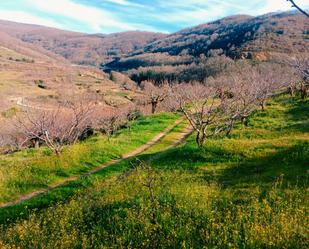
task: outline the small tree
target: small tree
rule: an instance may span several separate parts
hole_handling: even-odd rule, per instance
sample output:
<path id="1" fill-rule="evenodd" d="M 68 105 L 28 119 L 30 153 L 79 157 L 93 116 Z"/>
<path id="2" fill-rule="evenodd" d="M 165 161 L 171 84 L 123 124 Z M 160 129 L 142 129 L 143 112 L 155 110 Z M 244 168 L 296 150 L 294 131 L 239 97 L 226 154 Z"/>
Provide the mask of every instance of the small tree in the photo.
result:
<path id="1" fill-rule="evenodd" d="M 141 116 L 141 112 L 135 107 L 134 108 L 130 108 L 127 112 L 126 114 L 126 118 L 128 122 L 127 121 L 127 126 L 129 129 L 129 131 L 131 131 L 132 123 Z"/>
<path id="2" fill-rule="evenodd" d="M 160 104 L 169 96 L 170 92 L 170 88 L 167 82 L 159 86 L 157 86 L 152 83 L 148 81 L 144 81 L 146 82 L 142 82 L 141 86 L 145 95 L 146 99 L 146 103 L 152 104 L 151 105 L 151 112 L 154 113 L 156 112 L 159 105 Z"/>
<path id="3" fill-rule="evenodd" d="M 97 128 L 103 132 L 107 136 L 109 141 L 110 141 L 111 136 L 123 125 L 127 122 L 128 118 L 127 115 L 127 111 L 115 110 L 116 111 L 111 111 L 107 113 L 103 113 L 105 114 L 98 118 L 97 119 L 96 124 Z"/>
<path id="4" fill-rule="evenodd" d="M 16 127 L 18 128 L 25 138 L 25 143 L 32 144 L 37 147 L 41 144 L 48 146 L 55 154 L 59 155 L 62 151 L 65 145 L 70 144 L 74 144 L 84 132 L 87 129 L 91 126 L 91 114 L 93 109 L 91 103 L 79 102 L 81 103 L 68 103 L 64 106 L 60 106 L 55 110 L 50 111 L 44 110 L 39 110 L 31 111 L 29 110 L 17 118 Z"/>
<path id="5" fill-rule="evenodd" d="M 245 111 L 248 107 L 251 111 L 255 105 L 259 105 L 264 112 L 266 102 L 269 98 L 276 94 L 276 92 L 284 88 L 289 85 L 292 80 L 288 71 L 288 68 L 282 65 L 269 63 L 263 63 L 258 65 L 253 66 L 246 64 L 242 64 L 240 68 L 238 64 L 234 71 L 230 73 L 227 80 L 231 81 L 230 86 L 230 90 L 243 104 L 244 109 Z"/>
<path id="6" fill-rule="evenodd" d="M 309 88 L 309 58 L 308 53 L 304 53 L 303 55 L 299 55 L 294 58 L 290 64 L 294 69 L 296 73 L 299 77 L 300 78 L 299 82 L 298 87 L 300 91 L 302 99 L 304 99 L 308 96 Z"/>
<path id="7" fill-rule="evenodd" d="M 1 153 L 8 153 L 18 151 L 21 149 L 26 142 L 26 139 L 20 131 L 16 129 L 16 128 L 12 123 L 10 119 L 9 121 L 5 122 L 4 121 L 3 127 L 0 131 L 0 149 Z"/>
<path id="8" fill-rule="evenodd" d="M 284 71 L 284 68 L 279 65 L 271 64 L 263 64 L 256 66 L 252 66 L 244 63 L 243 65 L 234 67 L 234 70 L 229 70 L 229 74 L 221 74 L 220 77 L 208 79 L 205 84 L 197 83 L 175 85 L 172 90 L 173 96 L 176 99 L 180 109 L 189 121 L 192 126 L 197 132 L 196 142 L 199 146 L 203 145 L 206 139 L 223 133 L 229 135 L 237 121 L 242 121 L 247 125 L 247 118 L 256 110 L 257 106 L 261 106 L 264 111 L 265 103 L 268 98 L 274 95 L 276 91 L 281 89 L 289 79 Z"/>
<path id="9" fill-rule="evenodd" d="M 174 86 L 172 91 L 174 97 L 177 101 L 180 109 L 197 133 L 196 140 L 197 144 L 201 147 L 205 143 L 206 139 L 228 131 L 233 124 L 232 120 L 235 119 L 233 109 L 235 102 L 235 98 L 218 98 L 217 89 L 212 87 L 208 87 L 199 83 L 192 83 L 190 84 L 179 84 Z"/>

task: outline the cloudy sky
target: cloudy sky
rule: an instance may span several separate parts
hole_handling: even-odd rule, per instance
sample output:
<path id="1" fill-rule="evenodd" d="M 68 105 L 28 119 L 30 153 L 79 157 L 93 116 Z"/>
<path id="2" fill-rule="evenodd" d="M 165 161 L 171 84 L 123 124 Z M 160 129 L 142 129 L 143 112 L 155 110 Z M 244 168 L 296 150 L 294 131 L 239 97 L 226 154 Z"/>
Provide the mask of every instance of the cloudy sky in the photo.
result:
<path id="1" fill-rule="evenodd" d="M 285 0 L 0 0 L 0 19 L 9 20 L 19 22 L 37 24 L 69 30 L 91 33 L 109 33 L 130 30 L 143 30 L 169 33 L 183 28 L 218 19 L 228 15 L 243 14 L 257 15 L 282 10 L 287 10 L 291 9 L 291 5 Z M 295 0 L 301 7 L 308 8 L 309 4 L 308 0 Z"/>

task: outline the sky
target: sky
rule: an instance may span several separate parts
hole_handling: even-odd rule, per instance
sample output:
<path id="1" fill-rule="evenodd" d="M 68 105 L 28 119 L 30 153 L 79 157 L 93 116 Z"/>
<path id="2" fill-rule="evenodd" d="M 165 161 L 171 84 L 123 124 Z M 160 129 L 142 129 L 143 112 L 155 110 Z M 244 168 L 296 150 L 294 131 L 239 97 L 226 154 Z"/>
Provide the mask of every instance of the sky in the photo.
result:
<path id="1" fill-rule="evenodd" d="M 112 33 L 133 30 L 137 30 L 168 33 L 174 32 L 184 28 L 219 19 L 226 16 L 238 14 L 260 15 L 265 13 L 286 10 L 291 10 L 291 4 L 284 0 L 0 0 L 0 19 L 32 24 L 36 24 L 68 30 L 89 33 Z M 295 0 L 302 8 L 309 8 L 309 0 Z"/>

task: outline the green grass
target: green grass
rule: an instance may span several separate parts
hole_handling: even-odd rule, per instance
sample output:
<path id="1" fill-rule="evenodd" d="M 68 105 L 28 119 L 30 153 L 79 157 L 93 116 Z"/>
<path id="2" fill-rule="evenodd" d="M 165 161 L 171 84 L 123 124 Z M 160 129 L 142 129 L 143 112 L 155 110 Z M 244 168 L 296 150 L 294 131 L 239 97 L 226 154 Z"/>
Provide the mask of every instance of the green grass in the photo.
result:
<path id="1" fill-rule="evenodd" d="M 170 133 L 165 136 L 160 142 L 154 145 L 142 154 L 152 155 L 150 154 L 156 153 L 162 150 L 163 150 L 169 146 L 170 146 L 176 141 L 179 139 L 180 139 L 181 134 L 178 133 L 188 126 L 188 122 L 185 120 L 173 128 Z"/>
<path id="2" fill-rule="evenodd" d="M 46 148 L 42 148 L 38 150 L 33 149 L 27 150 L 10 155 L 6 155 L 0 156 L 0 203 L 10 201 L 15 199 L 20 195 L 42 188 L 68 177 L 78 175 L 84 173 L 101 165 L 113 159 L 121 158 L 122 155 L 135 149 L 148 141 L 176 120 L 177 116 L 163 113 L 155 115 L 141 118 L 134 122 L 130 130 L 124 129 L 119 132 L 108 141 L 106 137 L 102 135 L 96 136 L 82 143 L 67 147 L 61 155 L 57 156 L 53 154 Z"/>
<path id="3" fill-rule="evenodd" d="M 281 96 L 270 102 L 265 112 L 258 111 L 250 118 L 249 127 L 237 126 L 230 138 L 220 138 L 209 140 L 202 149 L 197 148 L 192 135 L 184 145 L 159 154 L 162 148 L 170 145 L 180 128 L 178 127 L 158 144 L 135 159 L 129 160 L 109 168 L 95 175 L 71 184 L 69 194 L 74 189 L 74 195 L 69 198 L 49 207 L 35 211 L 26 208 L 14 210 L 23 210 L 20 220 L 5 224 L 0 231 L 0 248 L 105 248 L 308 248 L 308 173 L 309 151 L 309 102 Z"/>

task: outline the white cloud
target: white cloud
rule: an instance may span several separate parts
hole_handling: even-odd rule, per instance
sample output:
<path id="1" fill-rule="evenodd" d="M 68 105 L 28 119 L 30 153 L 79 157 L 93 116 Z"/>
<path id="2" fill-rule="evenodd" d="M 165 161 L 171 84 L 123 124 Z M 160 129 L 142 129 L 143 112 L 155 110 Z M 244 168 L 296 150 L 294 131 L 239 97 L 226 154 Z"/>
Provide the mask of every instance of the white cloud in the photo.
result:
<path id="1" fill-rule="evenodd" d="M 11 9 L 0 9 L 0 18 L 20 22 L 37 24 L 66 29 L 72 29 L 76 31 L 85 31 L 93 33 L 106 33 L 130 30 L 144 30 L 160 32 L 165 26 L 169 29 L 176 29 L 212 21 L 228 15 L 241 14 L 258 15 L 281 10 L 292 10 L 291 4 L 284 0 L 183 0 L 153 0 L 142 4 L 134 2 L 133 0 L 101 0 L 101 2 L 110 3 L 108 10 L 101 7 L 90 6 L 85 3 L 78 3 L 78 0 L 22 0 L 20 6 L 16 3 L 11 5 Z M 297 2 L 300 6 L 305 8 L 309 6 L 308 0 L 298 0 Z M 117 11 L 121 6 L 124 12 Z M 114 4 L 117 8 L 109 8 Z M 24 5 L 28 7 L 23 9 Z M 13 2 L 17 0 L 9 0 Z M 0 7 L 2 2 L 0 1 Z"/>
<path id="2" fill-rule="evenodd" d="M 245 12 L 256 12 L 262 13 L 278 11 L 292 10 L 291 3 L 286 0 L 249 0 L 251 1 L 245 0 L 188 0 L 182 1 L 184 0 L 171 0 L 167 1 L 163 0 L 158 0 L 161 7 L 166 7 L 183 8 L 189 10 L 198 7 L 207 9 L 212 8 L 215 10 L 216 8 L 220 9 L 225 6 L 231 12 L 239 10 L 243 10 Z M 308 0 L 296 0 L 298 5 L 304 8 L 308 8 L 309 4 Z M 258 3 L 261 7 L 257 9 L 252 9 L 253 6 L 257 6 Z"/>
<path id="3" fill-rule="evenodd" d="M 135 3 L 125 0 L 105 0 L 105 2 L 108 2 L 124 6 L 129 6 L 142 7 L 146 7 L 140 4 Z"/>
<path id="4" fill-rule="evenodd" d="M 105 2 L 109 2 L 117 4 L 126 6 L 130 6 L 132 3 L 125 0 L 105 0 Z"/>
<path id="5" fill-rule="evenodd" d="M 179 11 L 162 15 L 162 14 L 156 17 L 162 21 L 167 20 L 171 23 L 179 24 L 194 25 L 198 24 L 218 18 L 224 16 L 225 11 L 224 8 L 217 8 L 215 12 L 211 9 L 196 8 L 196 9 L 187 11 L 183 10 L 184 11 Z"/>
<path id="6" fill-rule="evenodd" d="M 51 20 L 50 20 L 36 16 L 33 15 L 25 12 L 19 11 L 7 11 L 0 10 L 0 17 L 1 19 L 11 21 L 24 23 L 29 24 L 36 24 L 51 27 L 59 28 L 63 28 L 61 24 L 58 23 Z"/>
<path id="7" fill-rule="evenodd" d="M 160 7 L 171 10 L 161 13 L 154 13 L 152 18 L 156 18 L 161 21 L 167 21 L 176 25 L 182 25 L 190 26 L 215 20 L 226 16 L 240 14 L 259 15 L 271 12 L 292 10 L 291 4 L 284 0 L 266 0 L 262 1 L 258 0 L 250 0 L 252 1 L 244 0 L 189 0 L 171 0 L 167 1 L 163 0 L 157 0 Z M 298 0 L 298 4 L 303 7 L 308 7 L 309 5 L 308 0 Z"/>
<path id="8" fill-rule="evenodd" d="M 267 0 L 264 7 L 258 10 L 256 10 L 256 14 L 264 14 L 270 12 L 292 10 L 296 8 L 292 8 L 291 3 L 285 0 Z M 300 6 L 304 8 L 308 8 L 309 6 L 308 0 L 298 0 L 297 3 Z"/>
<path id="9" fill-rule="evenodd" d="M 97 8 L 76 3 L 71 0 L 54 0 L 50 1 L 34 0 L 26 0 L 28 4 L 37 9 L 44 12 L 72 19 L 82 23 L 87 24 L 91 28 L 92 32 L 105 32 L 105 30 L 134 30 L 136 27 L 130 24 L 121 21 L 116 19 L 114 15 L 111 13 L 102 9 Z"/>
<path id="10" fill-rule="evenodd" d="M 158 14 L 154 14 L 154 17 L 163 22 L 167 22 L 182 26 L 190 26 L 199 24 L 214 20 L 229 14 L 230 6 L 228 1 L 223 2 L 223 1 L 212 0 L 208 1 L 204 0 L 189 0 L 185 1 L 172 0 L 165 3 L 161 0 L 159 5 L 167 7 L 171 9 L 169 12 Z"/>

